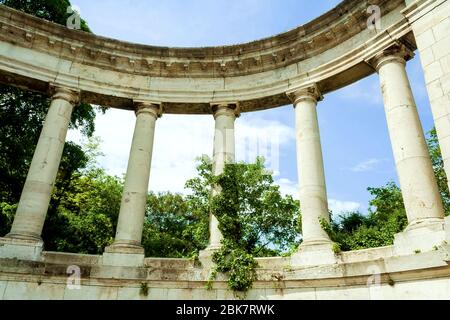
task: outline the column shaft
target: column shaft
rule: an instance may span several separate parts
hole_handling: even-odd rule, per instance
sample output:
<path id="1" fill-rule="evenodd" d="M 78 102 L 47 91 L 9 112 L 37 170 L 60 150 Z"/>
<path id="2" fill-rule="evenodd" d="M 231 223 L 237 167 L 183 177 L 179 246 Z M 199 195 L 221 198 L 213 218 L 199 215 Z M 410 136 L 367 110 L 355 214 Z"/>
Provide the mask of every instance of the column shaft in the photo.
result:
<path id="1" fill-rule="evenodd" d="M 118 223 L 115 241 L 112 247 L 117 249 L 124 248 L 128 253 L 132 248 L 141 253 L 144 251 L 141 245 L 142 236 L 146 207 L 153 147 L 155 129 L 156 121 L 159 116 L 159 106 L 150 104 L 148 105 L 139 105 L 136 114 L 136 122 L 125 181 Z"/>
<path id="2" fill-rule="evenodd" d="M 329 223 L 329 213 L 324 171 L 323 159 L 318 121 L 317 112 L 317 102 L 320 96 L 316 88 L 304 90 L 295 93 L 294 99 L 296 122 L 297 160 L 300 189 L 300 200 L 302 219 L 303 245 L 330 243 L 331 241 L 321 225 L 319 220 L 323 219 Z"/>
<path id="3" fill-rule="evenodd" d="M 428 221 L 444 218 L 442 201 L 438 189 L 423 131 L 405 67 L 406 62 L 404 52 L 395 50 L 381 54 L 375 60 L 375 66 L 379 74 L 384 101 L 386 116 L 398 175 L 410 227 Z"/>
<path id="4" fill-rule="evenodd" d="M 213 157 L 213 172 L 216 176 L 222 174 L 226 163 L 231 163 L 235 161 L 235 138 L 234 129 L 236 117 L 236 110 L 228 105 L 221 105 L 216 108 L 214 115 L 215 121 L 215 131 Z M 221 241 L 223 237 L 219 229 L 219 223 L 216 217 L 211 214 L 210 219 L 210 243 L 209 248 L 219 248 L 221 245 Z M 215 187 L 212 192 L 215 193 L 220 192 L 220 188 Z"/>
<path id="5" fill-rule="evenodd" d="M 61 159 L 74 105 L 77 98 L 77 94 L 65 88 L 57 88 L 53 96 L 35 151 L 22 193 L 12 227 L 11 231 L 7 237 L 29 240 L 33 240 L 40 241 L 42 231 Z"/>

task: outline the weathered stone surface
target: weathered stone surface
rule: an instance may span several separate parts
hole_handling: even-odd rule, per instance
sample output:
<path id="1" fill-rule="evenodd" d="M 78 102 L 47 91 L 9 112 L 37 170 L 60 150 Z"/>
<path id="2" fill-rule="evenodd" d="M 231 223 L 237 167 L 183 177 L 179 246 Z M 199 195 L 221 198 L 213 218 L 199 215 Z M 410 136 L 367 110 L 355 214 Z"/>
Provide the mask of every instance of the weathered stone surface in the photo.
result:
<path id="1" fill-rule="evenodd" d="M 296 109 L 300 188 L 303 216 L 303 245 L 291 258 L 259 258 L 258 279 L 245 298 L 255 300 L 278 299 L 450 299 L 450 218 L 445 218 L 414 100 L 405 69 L 405 62 L 413 57 L 413 49 L 419 49 L 446 171 L 450 177 L 450 0 L 363 0 L 357 1 L 345 0 L 335 9 L 306 25 L 277 36 L 241 45 L 210 48 L 164 48 L 136 45 L 76 32 L 0 6 L 0 35 L 0 82 L 46 93 L 54 92 L 52 102 L 31 167 L 11 233 L 5 238 L 0 238 L 0 299 L 199 299 L 239 299 L 227 288 L 226 275 L 219 274 L 210 291 L 206 289 L 211 269 L 211 253 L 220 246 L 221 236 L 215 219 L 211 219 L 211 247 L 200 255 L 200 262 L 181 259 L 146 259 L 140 245 L 156 118 L 163 112 L 182 114 L 215 114 L 216 134 L 214 146 L 215 173 L 221 173 L 225 162 L 234 160 L 234 122 L 239 113 L 272 108 L 294 101 Z M 318 220 L 328 218 L 327 198 L 316 106 L 322 95 L 379 71 L 393 148 L 410 227 L 396 236 L 394 246 L 338 254 Z M 44 252 L 40 237 L 73 106 L 79 101 L 135 111 L 138 102 L 137 120 L 115 244 L 105 249 L 104 256 L 95 256 Z M 366 10 L 369 3 L 380 5 L 382 30 L 375 31 L 368 28 Z"/>
<path id="2" fill-rule="evenodd" d="M 103 258 L 103 263 L 108 264 L 117 265 L 129 261 L 133 265 L 143 265 L 144 261 L 144 250 L 141 245 L 142 234 L 148 193 L 150 172 L 152 157 L 156 120 L 162 115 L 160 105 L 154 104 L 136 103 L 136 122 L 125 181 L 118 222 L 116 236 L 113 245 L 106 249 Z"/>
<path id="3" fill-rule="evenodd" d="M 66 287 L 64 291 L 64 300 L 117 300 L 118 296 L 118 287 L 93 286 L 89 286 L 81 285 L 79 289 L 73 289 Z"/>
<path id="4" fill-rule="evenodd" d="M 209 104 L 227 101 L 239 101 L 242 112 L 266 109 L 289 104 L 285 92 L 303 87 L 312 82 L 317 83 L 323 93 L 335 90 L 369 75 L 375 71 L 364 63 L 373 53 L 384 49 L 388 42 L 403 40 L 413 43 L 407 19 L 399 12 L 405 7 L 404 0 L 381 1 L 363 0 L 358 1 L 346 0 L 335 9 L 312 22 L 283 34 L 245 44 L 211 48 L 164 48 L 131 44 L 71 30 L 4 7 L 0 7 L 0 24 L 11 32 L 1 32 L 0 41 L 0 80 L 45 91 L 45 82 L 80 90 L 82 102 L 133 110 L 133 101 L 160 102 L 166 113 L 212 114 Z M 367 30 L 367 8 L 369 4 L 379 4 L 383 12 L 382 21 L 383 31 Z M 24 33 L 31 35 L 32 41 L 28 40 Z"/>
<path id="5" fill-rule="evenodd" d="M 287 265 L 281 267 L 286 261 L 282 258 L 272 258 L 264 262 L 264 269 L 258 269 L 258 281 L 254 283 L 253 289 L 246 295 L 246 299 L 255 300 L 278 299 L 398 299 L 448 299 L 448 289 L 450 285 L 450 246 L 442 246 L 439 250 L 400 256 L 393 255 L 393 251 L 388 248 L 358 251 L 345 253 L 346 259 L 339 254 L 338 261 L 347 260 L 352 262 L 299 267 Z M 88 272 L 82 271 L 78 289 L 67 286 L 74 283 L 65 270 L 81 258 L 72 255 L 73 261 L 64 254 L 51 253 L 53 263 L 47 266 L 39 272 L 34 272 L 37 262 L 12 260 L 8 264 L 7 260 L 0 261 L 0 298 L 7 299 L 146 299 L 156 300 L 177 299 L 189 300 L 241 299 L 228 289 L 224 277 L 220 277 L 213 284 L 213 290 L 206 290 L 208 272 L 198 274 L 202 269 L 190 267 L 188 259 L 184 265 L 177 259 L 152 259 L 154 267 L 119 267 L 103 266 L 91 259 L 92 265 L 83 266 Z M 61 270 L 56 273 L 49 270 Z M 145 283 L 148 290 L 143 290 Z M 169 268 L 172 262 L 174 268 Z"/>
<path id="6" fill-rule="evenodd" d="M 448 95 L 450 88 L 449 78 L 450 74 L 450 2 L 445 0 L 437 0 L 433 1 L 417 0 L 409 5 L 403 12 L 403 13 L 410 23 L 416 39 L 417 46 L 421 56 L 424 73 L 438 137 L 440 143 L 446 174 L 450 177 L 450 124 L 449 120 L 450 116 L 450 97 L 442 95 Z"/>
<path id="7" fill-rule="evenodd" d="M 27 260 L 38 261 L 42 260 L 43 243 L 42 241 L 30 240 L 19 239 L 9 238 L 0 238 L 0 258 L 14 258 Z"/>
<path id="8" fill-rule="evenodd" d="M 38 279 L 32 282 L 8 281 L 4 294 L 3 299 L 6 300 L 62 300 L 64 295 L 64 286 L 59 284 L 45 283 L 40 283 Z"/>

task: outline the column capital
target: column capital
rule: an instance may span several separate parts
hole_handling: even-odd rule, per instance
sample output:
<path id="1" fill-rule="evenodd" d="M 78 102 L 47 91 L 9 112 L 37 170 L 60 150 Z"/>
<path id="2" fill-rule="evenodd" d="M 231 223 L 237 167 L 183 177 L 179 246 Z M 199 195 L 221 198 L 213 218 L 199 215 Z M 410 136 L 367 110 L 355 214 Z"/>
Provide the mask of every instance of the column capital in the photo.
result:
<path id="1" fill-rule="evenodd" d="M 406 64 L 406 61 L 412 59 L 415 55 L 413 51 L 403 44 L 398 43 L 388 48 L 377 54 L 372 58 L 365 61 L 379 72 L 380 68 L 385 64 L 389 62 L 396 62 Z"/>
<path id="2" fill-rule="evenodd" d="M 163 108 L 161 103 L 148 102 L 138 101 L 134 101 L 134 105 L 136 116 L 142 113 L 148 113 L 152 115 L 157 119 L 162 117 L 163 113 Z"/>
<path id="3" fill-rule="evenodd" d="M 235 102 L 231 103 L 211 103 L 211 107 L 213 112 L 214 118 L 216 118 L 221 115 L 224 115 L 237 118 L 240 117 L 240 108 L 239 103 Z"/>
<path id="4" fill-rule="evenodd" d="M 300 88 L 289 91 L 286 93 L 289 98 L 295 106 L 300 102 L 306 100 L 312 100 L 315 102 L 321 101 L 323 100 L 323 96 L 320 91 L 316 83 L 307 87 Z"/>
<path id="5" fill-rule="evenodd" d="M 50 91 L 52 99 L 61 99 L 66 101 L 74 105 L 80 102 L 80 93 L 79 91 L 63 87 L 55 86 L 50 86 Z"/>

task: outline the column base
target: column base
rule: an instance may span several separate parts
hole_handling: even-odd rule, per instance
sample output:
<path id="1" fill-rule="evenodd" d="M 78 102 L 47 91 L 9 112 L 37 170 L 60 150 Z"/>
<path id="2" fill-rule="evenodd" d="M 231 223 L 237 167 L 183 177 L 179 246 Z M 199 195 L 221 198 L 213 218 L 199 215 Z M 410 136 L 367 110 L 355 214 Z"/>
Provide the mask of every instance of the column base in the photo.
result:
<path id="1" fill-rule="evenodd" d="M 199 260 L 201 264 L 204 268 L 211 268 L 213 264 L 213 254 L 221 249 L 221 245 L 210 245 L 205 249 L 200 251 L 199 254 Z"/>
<path id="2" fill-rule="evenodd" d="M 337 255 L 333 250 L 334 243 L 330 241 L 325 242 L 310 242 L 301 244 L 297 252 L 291 256 L 291 265 L 295 267 L 304 266 L 315 266 L 324 265 L 335 264 L 339 262 Z"/>
<path id="3" fill-rule="evenodd" d="M 117 243 L 105 248 L 105 251 L 102 257 L 102 264 L 107 266 L 128 267 L 139 267 L 144 266 L 145 254 L 144 248 L 136 245 L 122 244 Z"/>
<path id="4" fill-rule="evenodd" d="M 43 259 L 42 255 L 44 244 L 42 240 L 30 239 L 22 239 L 8 236 L 0 239 L 0 258 L 5 259 L 14 259 L 32 261 L 42 261 Z"/>
<path id="5" fill-rule="evenodd" d="M 394 253 L 397 255 L 409 255 L 437 250 L 441 246 L 450 243 L 450 220 L 448 216 L 446 219 L 432 219 L 424 220 L 414 223 L 407 227 L 405 231 L 395 235 L 394 244 Z"/>

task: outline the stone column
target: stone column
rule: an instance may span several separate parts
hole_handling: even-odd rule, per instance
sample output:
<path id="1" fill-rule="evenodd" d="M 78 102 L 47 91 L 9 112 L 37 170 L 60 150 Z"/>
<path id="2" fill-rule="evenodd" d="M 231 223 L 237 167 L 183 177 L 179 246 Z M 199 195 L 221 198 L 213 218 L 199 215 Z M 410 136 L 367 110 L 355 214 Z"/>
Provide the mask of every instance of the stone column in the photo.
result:
<path id="1" fill-rule="evenodd" d="M 43 227 L 60 163 L 74 105 L 78 98 L 78 94 L 67 89 L 63 88 L 56 88 L 41 133 L 30 167 L 11 230 L 7 237 L 40 241 Z"/>
<path id="2" fill-rule="evenodd" d="M 314 86 L 292 92 L 288 94 L 294 103 L 296 123 L 297 161 L 300 191 L 300 200 L 302 219 L 302 228 L 303 242 L 300 247 L 299 252 L 292 257 L 292 261 L 294 265 L 309 265 L 335 263 L 335 256 L 332 250 L 332 242 L 327 234 L 321 225 L 321 219 L 330 223 L 330 217 L 329 213 L 320 135 L 317 112 L 317 102 L 323 99 L 318 88 L 315 84 Z"/>
<path id="3" fill-rule="evenodd" d="M 409 224 L 405 233 L 397 235 L 395 245 L 398 253 L 412 254 L 415 250 L 429 250 L 436 242 L 436 236 L 443 227 L 444 219 L 443 206 L 431 162 L 422 127 L 405 67 L 407 59 L 412 57 L 413 53 L 403 46 L 397 45 L 377 55 L 371 62 L 379 74 L 384 101 L 386 115 L 392 147 L 401 189 Z M 424 235 L 431 232 L 431 238 Z"/>
<path id="4" fill-rule="evenodd" d="M 141 244 L 148 192 L 151 163 L 155 129 L 156 121 L 161 115 L 160 106 L 155 104 L 147 103 L 140 103 L 136 105 L 136 124 L 130 154 L 124 187 L 120 211 L 115 240 L 112 246 L 106 248 L 106 260 L 104 255 L 104 264 L 117 264 L 122 265 L 129 264 L 133 265 L 143 263 L 144 250 Z M 121 254 L 127 254 L 123 258 L 115 259 Z M 130 255 L 136 255 L 135 260 Z M 116 256 L 107 254 L 117 254 Z"/>
<path id="5" fill-rule="evenodd" d="M 326 233 L 320 225 L 320 220 L 323 219 L 329 223 L 329 214 L 322 152 L 318 120 L 317 111 L 317 102 L 322 98 L 316 86 L 298 91 L 292 94 L 295 109 L 297 152 L 297 166 L 299 178 L 303 236 L 303 245 L 309 245 L 327 243 L 331 241 Z"/>
<path id="6" fill-rule="evenodd" d="M 442 220 L 444 216 L 442 201 L 439 193 L 426 142 L 413 95 L 405 68 L 406 58 L 414 55 L 405 48 L 396 46 L 376 56 L 373 61 L 373 65 L 379 74 L 384 101 L 386 116 L 396 165 L 410 227 L 431 221 Z"/>
<path id="7" fill-rule="evenodd" d="M 19 243 L 40 248 L 33 252 L 29 258 L 34 259 L 38 258 L 38 251 L 42 249 L 42 244 L 41 235 L 61 159 L 73 109 L 79 97 L 78 93 L 65 88 L 55 88 L 47 115 L 39 138 L 14 219 L 11 231 L 6 237 L 3 242 L 8 240 L 12 243 Z M 27 249 L 23 249 L 18 248 L 14 254 L 27 258 Z"/>
<path id="8" fill-rule="evenodd" d="M 215 125 L 214 147 L 213 154 L 213 172 L 216 176 L 222 174 L 226 163 L 233 163 L 235 160 L 235 133 L 234 135 L 235 120 L 239 116 L 236 104 L 220 104 L 213 106 Z M 218 227 L 219 223 L 216 217 L 211 214 L 210 219 L 210 243 L 206 251 L 211 251 L 219 249 L 221 245 L 222 235 Z M 211 191 L 214 193 L 220 192 L 220 189 L 215 188 Z"/>

